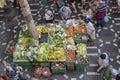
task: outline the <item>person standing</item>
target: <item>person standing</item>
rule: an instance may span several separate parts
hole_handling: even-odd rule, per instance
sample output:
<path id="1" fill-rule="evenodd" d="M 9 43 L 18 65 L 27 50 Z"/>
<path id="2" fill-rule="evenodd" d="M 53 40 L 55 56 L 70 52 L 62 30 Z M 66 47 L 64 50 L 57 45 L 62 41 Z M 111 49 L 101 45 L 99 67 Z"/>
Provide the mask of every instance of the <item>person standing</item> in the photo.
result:
<path id="1" fill-rule="evenodd" d="M 91 21 L 90 20 L 86 20 L 86 24 L 87 22 L 86 27 L 89 39 L 90 44 L 91 46 L 94 45 L 95 39 L 96 39 L 95 34 L 95 28 Z"/>
<path id="2" fill-rule="evenodd" d="M 45 13 L 45 17 L 46 23 L 53 23 L 53 14 L 51 10 L 47 10 Z"/>
<path id="3" fill-rule="evenodd" d="M 104 19 L 105 16 L 107 12 L 107 5 L 102 1 L 100 1 L 98 6 L 97 8 L 96 19 L 98 28 L 99 27 L 104 27 L 105 22 Z"/>
<path id="4" fill-rule="evenodd" d="M 16 8 L 17 2 L 17 0 L 14 0 L 13 3 L 13 7 Z"/>
<path id="5" fill-rule="evenodd" d="M 97 71 L 98 73 L 102 71 L 100 70 L 102 70 L 108 66 L 109 64 L 109 58 L 108 54 L 104 52 L 104 53 L 101 54 L 98 60 L 99 69 L 98 67 Z"/>
<path id="6" fill-rule="evenodd" d="M 76 4 L 75 6 L 76 2 L 75 0 L 70 0 L 70 1 L 75 13 L 77 13 Z"/>
<path id="7" fill-rule="evenodd" d="M 70 18 L 72 12 L 70 8 L 66 6 L 64 6 L 60 8 L 59 13 L 60 14 L 62 19 L 66 19 Z"/>

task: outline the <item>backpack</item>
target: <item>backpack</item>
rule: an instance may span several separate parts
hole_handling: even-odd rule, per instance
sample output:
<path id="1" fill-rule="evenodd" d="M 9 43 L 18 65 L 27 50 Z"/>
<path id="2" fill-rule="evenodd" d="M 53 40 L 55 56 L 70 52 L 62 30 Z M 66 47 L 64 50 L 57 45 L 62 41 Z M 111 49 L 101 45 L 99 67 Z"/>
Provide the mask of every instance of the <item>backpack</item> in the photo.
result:
<path id="1" fill-rule="evenodd" d="M 103 12 L 99 12 L 96 14 L 96 18 L 99 19 L 103 19 L 105 15 L 105 13 Z"/>

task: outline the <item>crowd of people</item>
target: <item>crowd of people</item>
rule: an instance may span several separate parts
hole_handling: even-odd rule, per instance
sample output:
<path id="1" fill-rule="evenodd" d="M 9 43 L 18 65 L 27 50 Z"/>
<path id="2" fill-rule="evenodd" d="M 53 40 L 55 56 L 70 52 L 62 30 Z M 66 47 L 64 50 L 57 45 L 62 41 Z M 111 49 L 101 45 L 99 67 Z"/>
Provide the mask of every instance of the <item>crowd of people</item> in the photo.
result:
<path id="1" fill-rule="evenodd" d="M 82 16 L 81 17 L 83 20 L 88 19 L 92 22 L 96 22 L 94 21 L 98 22 L 96 24 L 97 27 L 104 27 L 105 22 L 104 19 L 104 18 L 107 14 L 107 7 L 109 6 L 108 3 L 109 5 L 109 0 L 103 0 L 105 1 L 99 0 L 80 0 L 81 2 L 81 6 L 82 8 L 78 10 L 76 5 L 76 3 L 77 5 L 76 0 L 68 0 L 68 3 L 69 1 L 71 6 L 69 6 L 65 5 L 65 0 L 53 0 L 53 1 L 56 5 L 58 9 L 58 14 L 59 14 L 61 19 L 66 19 L 64 20 L 70 19 L 72 13 L 78 13 L 78 11 L 81 11 L 82 12 Z M 54 19 L 54 18 L 51 18 L 51 14 L 52 15 L 53 15 L 52 17 L 53 17 L 56 15 L 53 13 L 48 14 L 47 12 L 46 10 L 45 15 L 47 14 L 49 15 L 50 21 Z M 45 16 L 45 17 L 48 23 L 48 16 Z"/>
<path id="2" fill-rule="evenodd" d="M 87 30 L 90 43 L 90 45 L 94 45 L 94 42 L 96 38 L 95 35 L 95 26 L 98 27 L 104 27 L 105 22 L 108 22 L 109 20 L 107 14 L 108 11 L 107 8 L 109 5 L 109 0 L 103 0 L 105 1 L 99 0 L 80 0 L 81 8 L 82 9 L 78 9 L 76 5 L 77 4 L 79 4 L 75 1 L 77 0 L 67 0 L 68 1 L 70 6 L 66 5 L 66 0 L 57 0 L 53 0 L 53 3 L 56 4 L 58 14 L 60 18 L 60 19 L 65 20 L 67 20 L 71 18 L 72 13 L 78 13 L 78 14 L 80 13 L 81 14 L 80 18 L 86 22 L 86 26 Z M 46 23 L 52 23 L 54 22 L 55 14 L 51 11 L 53 10 L 48 10 L 46 11 L 45 12 L 45 17 Z"/>

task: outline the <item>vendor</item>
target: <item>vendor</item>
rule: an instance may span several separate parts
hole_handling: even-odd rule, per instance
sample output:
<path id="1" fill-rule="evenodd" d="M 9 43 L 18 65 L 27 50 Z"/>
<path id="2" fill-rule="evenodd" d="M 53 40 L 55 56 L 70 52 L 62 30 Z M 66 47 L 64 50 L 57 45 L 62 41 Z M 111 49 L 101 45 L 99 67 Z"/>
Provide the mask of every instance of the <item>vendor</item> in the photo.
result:
<path id="1" fill-rule="evenodd" d="M 88 19 L 86 20 L 86 24 L 87 22 L 86 27 L 89 39 L 90 45 L 93 46 L 94 44 L 95 38 L 96 40 L 95 32 L 95 28 L 91 21 Z"/>

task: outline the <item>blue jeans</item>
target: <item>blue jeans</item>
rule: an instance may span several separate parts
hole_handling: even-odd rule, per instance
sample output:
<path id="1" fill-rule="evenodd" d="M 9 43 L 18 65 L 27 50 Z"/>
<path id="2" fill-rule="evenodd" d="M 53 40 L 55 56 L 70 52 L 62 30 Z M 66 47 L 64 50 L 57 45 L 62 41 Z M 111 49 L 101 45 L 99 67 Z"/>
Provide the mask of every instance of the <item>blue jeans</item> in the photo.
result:
<path id="1" fill-rule="evenodd" d="M 98 28 L 100 25 L 100 27 L 104 27 L 105 22 L 104 19 L 104 18 L 100 19 L 96 19 Z"/>

